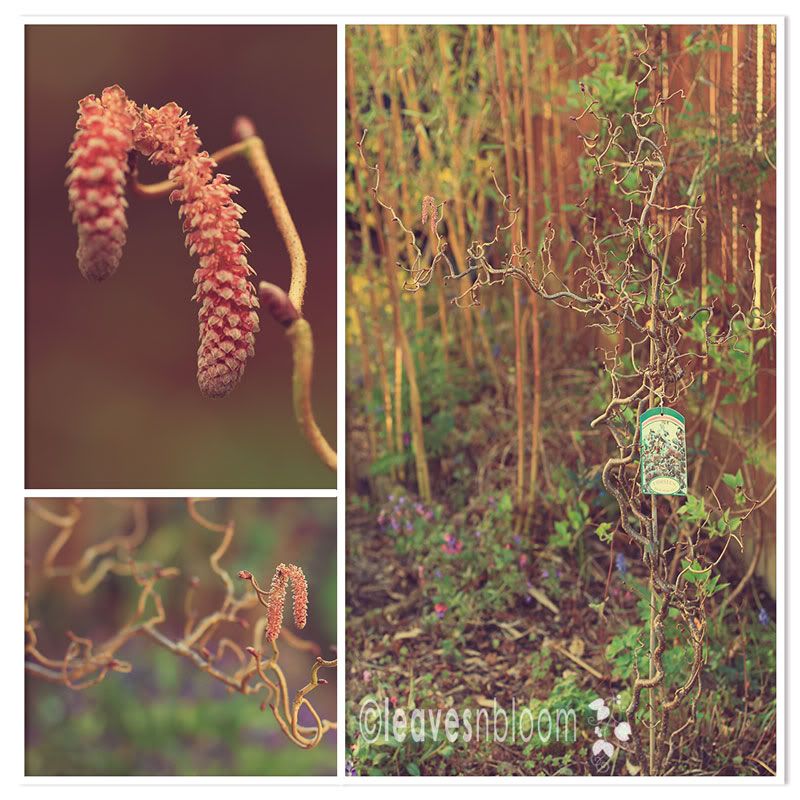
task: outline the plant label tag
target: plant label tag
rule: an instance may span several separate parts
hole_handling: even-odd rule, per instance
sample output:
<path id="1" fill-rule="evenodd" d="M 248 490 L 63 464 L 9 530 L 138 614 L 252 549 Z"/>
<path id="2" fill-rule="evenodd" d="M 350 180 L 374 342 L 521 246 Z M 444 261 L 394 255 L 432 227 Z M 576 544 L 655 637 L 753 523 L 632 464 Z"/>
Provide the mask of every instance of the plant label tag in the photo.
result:
<path id="1" fill-rule="evenodd" d="M 664 407 L 655 407 L 641 414 L 640 421 L 641 479 L 643 493 L 654 495 L 678 495 L 685 496 L 687 492 L 687 471 L 684 417 L 677 411 Z"/>

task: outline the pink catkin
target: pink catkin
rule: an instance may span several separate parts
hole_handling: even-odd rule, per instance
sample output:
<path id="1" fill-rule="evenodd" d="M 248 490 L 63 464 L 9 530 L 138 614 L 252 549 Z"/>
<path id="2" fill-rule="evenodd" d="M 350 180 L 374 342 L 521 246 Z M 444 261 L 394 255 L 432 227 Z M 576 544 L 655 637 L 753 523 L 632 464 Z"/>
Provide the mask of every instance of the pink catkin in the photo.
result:
<path id="1" fill-rule="evenodd" d="M 70 173 L 66 182 L 73 221 L 77 226 L 79 242 L 77 256 L 80 271 L 88 279 L 100 281 L 112 275 L 118 266 L 126 239 L 127 224 L 125 211 L 127 204 L 124 194 L 129 169 L 128 155 L 133 145 L 133 132 L 138 110 L 121 87 L 114 85 L 103 90 L 100 98 L 90 94 L 79 102 L 77 129 L 70 149 L 71 155 L 67 163 Z"/>
<path id="2" fill-rule="evenodd" d="M 290 581 L 293 595 L 293 613 L 295 625 L 299 629 L 304 628 L 307 621 L 308 599 L 308 592 L 307 581 L 301 568 L 292 564 L 288 565 L 281 563 L 277 567 L 268 592 L 265 636 L 268 641 L 276 641 L 282 628 L 286 593 Z"/>
<path id="3" fill-rule="evenodd" d="M 214 174 L 216 164 L 206 151 L 202 151 L 196 127 L 174 102 L 159 108 L 143 107 L 135 132 L 135 146 L 155 164 L 171 166 L 169 177 L 178 187 L 170 194 L 170 201 L 179 203 L 186 245 L 191 255 L 197 255 L 200 264 L 193 277 L 197 288 L 194 297 L 199 303 L 200 340 L 197 377 L 200 389 L 207 396 L 220 397 L 229 393 L 241 380 L 247 358 L 254 354 L 254 336 L 259 328 L 257 309 L 259 305 L 255 290 L 248 278 L 255 273 L 247 261 L 247 248 L 243 241 L 248 235 L 238 224 L 245 210 L 231 199 L 238 189 L 230 184 L 226 175 Z"/>
<path id="4" fill-rule="evenodd" d="M 299 629 L 304 628 L 307 622 L 308 600 L 308 588 L 305 576 L 301 568 L 295 565 L 289 565 L 288 568 L 292 589 L 293 597 L 293 613 L 295 626 Z"/>
<path id="5" fill-rule="evenodd" d="M 277 641 L 282 626 L 288 577 L 285 567 L 282 563 L 277 568 L 272 580 L 267 600 L 266 628 L 265 633 L 267 641 Z"/>

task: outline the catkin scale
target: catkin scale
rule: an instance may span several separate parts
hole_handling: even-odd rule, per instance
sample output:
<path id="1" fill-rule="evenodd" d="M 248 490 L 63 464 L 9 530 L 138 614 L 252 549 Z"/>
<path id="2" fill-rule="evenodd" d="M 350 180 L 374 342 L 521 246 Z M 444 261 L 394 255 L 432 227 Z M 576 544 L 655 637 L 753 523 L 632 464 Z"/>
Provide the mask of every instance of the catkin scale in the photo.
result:
<path id="1" fill-rule="evenodd" d="M 126 238 L 127 223 L 125 211 L 127 204 L 124 194 L 129 169 L 128 155 L 133 146 L 133 130 L 136 120 L 136 107 L 121 87 L 114 85 L 103 90 L 100 98 L 90 94 L 79 102 L 78 119 L 67 166 L 71 170 L 66 182 L 72 218 L 78 232 L 77 258 L 80 271 L 88 279 L 98 281 L 108 278 L 118 268 Z"/>

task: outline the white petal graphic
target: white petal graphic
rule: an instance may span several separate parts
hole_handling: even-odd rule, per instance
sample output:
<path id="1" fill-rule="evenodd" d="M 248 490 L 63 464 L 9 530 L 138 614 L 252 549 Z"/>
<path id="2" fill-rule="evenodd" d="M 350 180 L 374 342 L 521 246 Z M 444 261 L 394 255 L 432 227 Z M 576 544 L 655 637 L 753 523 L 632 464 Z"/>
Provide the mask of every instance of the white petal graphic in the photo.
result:
<path id="1" fill-rule="evenodd" d="M 630 725 L 626 722 L 623 722 L 615 727 L 614 732 L 615 737 L 620 741 L 625 742 L 629 739 L 632 733 Z"/>
<path id="2" fill-rule="evenodd" d="M 605 705 L 605 704 L 602 698 L 597 698 L 589 704 L 589 709 L 596 710 Z"/>
<path id="3" fill-rule="evenodd" d="M 614 746 L 606 740 L 598 740 L 593 744 L 592 749 L 593 755 L 597 755 L 601 752 L 605 753 L 609 759 L 613 757 L 614 751 Z"/>

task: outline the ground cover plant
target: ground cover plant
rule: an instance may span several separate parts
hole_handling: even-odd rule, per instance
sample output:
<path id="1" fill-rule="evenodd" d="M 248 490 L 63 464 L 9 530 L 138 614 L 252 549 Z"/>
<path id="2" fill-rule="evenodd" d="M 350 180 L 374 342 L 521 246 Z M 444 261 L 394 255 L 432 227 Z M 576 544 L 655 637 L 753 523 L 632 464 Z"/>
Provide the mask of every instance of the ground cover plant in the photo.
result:
<path id="1" fill-rule="evenodd" d="M 334 617 L 321 608 L 336 594 L 323 583 L 335 574 L 335 563 L 317 551 L 334 519 L 335 506 L 304 507 L 304 501 L 270 501 L 260 507 L 234 500 L 220 523 L 213 518 L 220 504 L 196 501 L 36 501 L 28 503 L 25 645 L 28 774 L 198 774 L 309 774 L 334 772 L 335 694 L 324 689 L 337 664 L 328 646 L 306 636 L 330 635 Z M 321 752 L 304 760 L 287 752 L 284 742 L 297 750 Z M 291 592 L 293 626 L 284 620 L 287 593 Z M 264 568 L 264 558 L 294 559 Z M 290 544 L 299 533 L 305 552 Z"/>
<path id="2" fill-rule="evenodd" d="M 774 265 L 774 35 L 770 27 L 473 27 L 357 28 L 348 39 L 350 324 L 348 649 L 365 666 L 350 675 L 348 732 L 352 770 L 365 773 L 696 774 L 771 774 L 775 769 L 774 453 L 775 270 Z M 455 708 L 517 702 L 513 728 L 552 709 L 571 709 L 580 719 L 571 741 L 531 740 L 519 747 L 493 741 L 365 739 L 358 716 L 363 699 L 389 697 L 391 707 Z M 647 408 L 673 407 L 688 419 L 686 451 L 673 455 L 688 464 L 686 497 L 645 495 L 641 486 L 640 419 Z M 386 302 L 392 309 L 392 332 L 383 332 Z M 735 745 L 711 746 L 736 730 Z"/>

